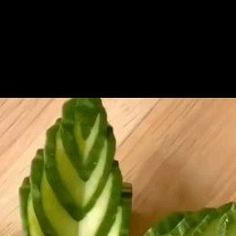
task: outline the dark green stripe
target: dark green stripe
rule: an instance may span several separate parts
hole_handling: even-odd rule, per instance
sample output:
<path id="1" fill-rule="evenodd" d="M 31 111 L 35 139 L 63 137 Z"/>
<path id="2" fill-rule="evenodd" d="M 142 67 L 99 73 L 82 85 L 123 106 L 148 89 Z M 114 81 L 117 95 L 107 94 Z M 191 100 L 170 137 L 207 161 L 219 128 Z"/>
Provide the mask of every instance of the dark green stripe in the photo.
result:
<path id="1" fill-rule="evenodd" d="M 190 229 L 192 233 L 193 231 L 194 233 L 194 235 L 201 235 L 202 231 L 206 229 L 210 222 L 211 222 L 221 215 L 228 211 L 232 206 L 232 203 L 228 203 L 218 208 L 206 208 L 201 211 L 208 211 L 208 213 L 199 223 L 194 229 Z M 193 212 L 192 214 L 197 214 Z"/>
<path id="2" fill-rule="evenodd" d="M 20 206 L 20 212 L 23 226 L 23 230 L 24 236 L 30 236 L 29 230 L 28 213 L 28 200 L 30 192 L 30 188 L 29 177 L 25 177 L 23 181 L 21 186 L 19 190 Z"/>
<path id="3" fill-rule="evenodd" d="M 132 205 L 132 185 L 127 183 L 124 183 L 122 189 L 121 205 L 122 207 L 122 223 L 120 236 L 129 236 L 130 226 L 131 219 Z"/>
<path id="4" fill-rule="evenodd" d="M 78 220 L 82 218 L 83 217 L 81 208 L 80 207 L 75 205 L 74 202 L 73 198 L 67 189 L 64 185 L 57 167 L 55 153 L 56 155 L 56 135 L 58 131 L 60 124 L 61 120 L 57 120 L 56 124 L 50 128 L 47 132 L 47 138 L 45 147 L 45 151 L 44 155 L 45 159 L 45 169 L 47 178 L 58 200 L 61 204 L 74 219 Z"/>
<path id="5" fill-rule="evenodd" d="M 108 139 L 109 146 L 111 146 L 109 155 L 113 158 L 115 151 L 115 139 L 113 135 L 112 127 L 108 125 L 106 112 L 102 104 L 101 99 L 73 99 L 65 103 L 63 107 L 62 132 L 62 138 L 65 150 L 78 173 L 84 181 L 88 180 L 95 167 L 99 157 L 100 151 L 103 146 L 105 139 Z M 82 152 L 81 148 L 79 144 L 76 140 L 75 133 L 75 126 L 79 125 L 83 134 L 84 139 L 86 139 L 95 123 L 98 114 L 100 114 L 100 120 L 98 136 L 96 137 L 95 142 L 90 151 L 87 158 L 86 165 L 82 161 Z"/>
<path id="6" fill-rule="evenodd" d="M 107 137 L 108 141 L 107 152 L 106 163 L 103 175 L 100 180 L 97 188 L 94 194 L 91 198 L 87 205 L 85 207 L 84 211 L 87 212 L 92 208 L 96 201 L 96 200 L 101 193 L 104 187 L 111 171 L 113 160 L 115 145 L 114 138 L 113 134 L 112 129 L 108 129 L 107 132 Z"/>
<path id="7" fill-rule="evenodd" d="M 112 191 L 109 202 L 108 208 L 105 214 L 103 221 L 100 226 L 96 234 L 96 236 L 103 236 L 107 235 L 115 219 L 117 208 L 120 202 L 121 193 L 122 179 L 121 173 L 118 166 L 117 165 L 115 161 L 113 167 L 112 171 L 113 175 Z"/>
<path id="8" fill-rule="evenodd" d="M 31 182 L 31 191 L 34 210 L 39 223 L 41 229 L 45 236 L 57 236 L 56 232 L 51 225 L 49 220 L 45 214 L 44 210 L 43 209 L 41 197 L 41 183 L 44 171 L 43 158 L 43 150 L 38 150 L 38 151 L 35 158 L 33 159 L 31 167 L 31 174 L 30 178 Z"/>

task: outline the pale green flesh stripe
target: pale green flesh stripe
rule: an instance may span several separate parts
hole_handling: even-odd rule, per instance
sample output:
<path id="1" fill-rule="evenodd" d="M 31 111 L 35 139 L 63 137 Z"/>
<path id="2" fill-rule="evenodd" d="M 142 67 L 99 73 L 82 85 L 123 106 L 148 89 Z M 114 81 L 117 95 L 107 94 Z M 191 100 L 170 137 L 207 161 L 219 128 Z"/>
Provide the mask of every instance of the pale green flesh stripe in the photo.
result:
<path id="1" fill-rule="evenodd" d="M 118 208 L 115 220 L 111 229 L 110 228 L 110 233 L 109 231 L 108 236 L 119 236 L 120 234 L 122 222 L 122 207 L 118 207 Z"/>
<path id="2" fill-rule="evenodd" d="M 111 195 L 113 181 L 114 175 L 111 173 L 103 190 L 101 194 L 97 200 L 94 206 L 81 221 L 78 222 L 72 219 L 70 216 L 60 204 L 56 198 L 53 191 L 50 186 L 47 180 L 45 173 L 44 173 L 42 181 L 42 199 L 44 211 L 53 227 L 56 229 L 58 236 L 84 236 L 82 235 L 91 236 L 95 236 L 99 227 L 103 221 L 107 209 L 109 204 Z M 109 236 L 119 236 L 116 230 L 120 227 L 122 219 L 122 210 L 121 213 L 117 216 L 116 221 L 116 228 L 114 225 L 112 233 L 110 232 Z M 30 236 L 40 236 L 36 234 Z M 44 200 L 47 199 L 47 201 Z"/>
<path id="3" fill-rule="evenodd" d="M 72 219 L 70 216 L 60 204 L 55 196 L 55 195 L 49 184 L 45 173 L 43 175 L 41 190 L 42 188 L 42 202 L 44 211 L 54 229 L 57 231 L 58 236 L 77 236 L 78 234 L 78 222 Z"/>
<path id="4" fill-rule="evenodd" d="M 28 215 L 29 227 L 30 236 L 42 236 L 44 235 L 41 230 L 40 226 L 38 222 L 38 220 L 36 216 L 35 212 L 33 208 L 33 204 L 31 194 L 29 194 L 28 202 L 28 206 L 27 210 L 28 214 L 26 215 Z"/>
<path id="5" fill-rule="evenodd" d="M 57 146 L 56 151 L 56 160 L 58 169 L 63 182 L 66 187 L 72 196 L 77 206 L 85 206 L 89 201 L 97 189 L 101 178 L 103 176 L 106 164 L 107 150 L 108 143 L 106 139 L 100 154 L 98 162 L 88 181 L 84 182 L 80 177 L 73 166 L 68 157 L 64 149 L 62 141 L 58 131 L 56 145 Z"/>
<path id="6" fill-rule="evenodd" d="M 85 142 L 84 153 L 84 161 L 86 161 L 89 154 L 92 148 L 99 133 L 100 116 L 100 114 L 98 114 L 98 116 L 96 118 L 95 123 L 91 130 L 89 135 Z"/>
<path id="7" fill-rule="evenodd" d="M 94 125 L 91 129 L 90 133 L 86 140 L 84 139 L 82 134 L 80 125 L 76 123 L 75 126 L 74 131 L 77 144 L 79 148 L 83 163 L 87 162 L 87 158 L 94 144 L 99 133 L 100 115 L 99 113 L 98 116 L 96 118 Z"/>
<path id="8" fill-rule="evenodd" d="M 76 205 L 80 207 L 82 205 L 84 188 L 84 183 L 74 168 L 71 162 L 64 149 L 60 134 L 60 132 L 57 133 L 56 144 L 56 159 L 57 167 L 61 177 L 63 183 L 70 193 Z"/>
<path id="9" fill-rule="evenodd" d="M 114 178 L 112 173 L 111 173 L 103 190 L 101 194 L 97 200 L 94 206 L 80 222 L 79 225 L 79 231 L 78 235 L 83 236 L 83 235 L 90 236 L 95 236 L 97 231 L 103 220 L 110 201 L 113 179 Z"/>
<path id="10" fill-rule="evenodd" d="M 106 165 L 107 150 L 108 144 L 106 139 L 105 142 L 100 154 L 98 162 L 95 168 L 90 177 L 86 183 L 86 187 L 84 189 L 84 198 L 83 205 L 86 205 L 95 192 L 104 173 Z"/>

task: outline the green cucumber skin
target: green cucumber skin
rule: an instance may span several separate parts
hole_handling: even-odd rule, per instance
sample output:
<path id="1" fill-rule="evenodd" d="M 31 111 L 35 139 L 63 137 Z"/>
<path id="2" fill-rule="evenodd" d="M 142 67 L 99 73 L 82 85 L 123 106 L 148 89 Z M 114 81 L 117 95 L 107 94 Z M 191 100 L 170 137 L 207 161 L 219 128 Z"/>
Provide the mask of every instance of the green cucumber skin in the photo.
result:
<path id="1" fill-rule="evenodd" d="M 184 214 L 182 213 L 174 213 L 161 221 L 155 225 L 146 232 L 145 236 L 153 235 L 157 236 L 166 234 L 170 232 L 184 217 Z"/>
<path id="2" fill-rule="evenodd" d="M 24 236 L 30 236 L 29 230 L 28 215 L 27 208 L 28 210 L 28 200 L 30 192 L 30 184 L 29 177 L 25 177 L 23 181 L 21 186 L 19 190 L 20 206 L 20 212 L 23 226 L 23 230 Z"/>
<path id="3" fill-rule="evenodd" d="M 63 115 L 67 118 L 59 119 L 54 126 L 49 129 L 47 133 L 47 138 L 45 150 L 45 161 L 46 159 L 45 167 L 48 180 L 60 202 L 63 206 L 69 213 L 74 219 L 79 220 L 83 218 L 86 213 L 91 209 L 96 199 L 101 192 L 105 184 L 109 174 L 111 170 L 112 163 L 115 151 L 116 142 L 113 133 L 112 127 L 107 124 L 105 111 L 102 105 L 101 101 L 97 100 L 95 103 L 99 104 L 94 114 L 100 113 L 101 117 L 100 121 L 100 128 L 99 134 L 97 138 L 90 154 L 94 157 L 87 160 L 89 165 L 83 166 L 80 160 L 79 153 L 77 145 L 75 141 L 75 137 L 70 134 L 73 133 L 73 122 L 72 118 L 75 114 L 76 105 L 80 99 L 72 99 L 65 104 L 63 108 Z M 63 183 L 58 170 L 56 167 L 55 152 L 56 145 L 55 143 L 57 132 L 60 132 L 64 148 L 72 164 L 83 179 L 86 174 L 81 174 L 82 172 L 87 171 L 89 172 L 89 176 L 94 169 L 96 165 L 98 160 L 98 156 L 103 145 L 106 138 L 108 144 L 105 169 L 102 177 L 95 192 L 92 196 L 89 202 L 83 207 L 76 205 L 73 198 Z M 91 120 L 90 124 L 94 123 Z M 66 193 L 61 195 L 61 192 Z M 79 165 L 82 168 L 78 168 Z"/>
<path id="4" fill-rule="evenodd" d="M 222 215 L 228 211 L 232 207 L 233 203 L 228 203 L 218 208 L 205 208 L 209 210 L 209 212 L 199 223 L 195 228 L 190 230 L 186 235 L 189 236 L 187 235 L 195 236 L 202 235 L 203 233 L 207 228 L 212 221 L 216 219 L 221 215 Z"/>
<path id="5" fill-rule="evenodd" d="M 45 188 L 45 185 L 43 185 L 43 176 L 48 177 L 45 174 L 43 153 L 42 150 L 39 150 L 36 156 L 36 158 L 34 158 L 32 162 L 31 173 L 31 180 L 32 184 L 31 185 L 33 201 L 33 205 L 35 213 L 41 229 L 44 235 L 47 236 L 55 236 L 62 235 L 62 234 L 58 232 L 57 226 L 53 226 L 51 222 L 51 218 L 48 218 L 47 212 L 44 207 L 44 204 L 42 194 L 43 188 Z M 59 204 L 61 203 L 58 200 Z M 54 191 L 53 194 L 55 195 Z M 69 214 L 68 217 L 70 217 Z"/>
<path id="6" fill-rule="evenodd" d="M 92 208 L 96 199 L 99 195 L 104 187 L 109 174 L 111 170 L 111 166 L 113 162 L 113 155 L 115 147 L 115 143 L 112 128 L 108 126 L 107 133 L 108 140 L 112 140 L 108 144 L 105 171 L 104 169 L 103 175 L 95 192 L 86 206 L 83 208 L 79 206 L 75 205 L 74 200 L 65 186 L 60 176 L 60 174 L 56 166 L 57 166 L 55 155 L 55 141 L 57 132 L 60 128 L 60 124 L 61 120 L 58 120 L 56 124 L 49 129 L 47 133 L 47 140 L 45 150 L 45 167 L 48 180 L 56 195 L 58 199 L 63 206 L 74 219 L 79 220 L 83 218 L 86 213 Z"/>
<path id="7" fill-rule="evenodd" d="M 112 172 L 114 177 L 113 180 L 112 193 L 110 197 L 110 202 L 107 210 L 104 217 L 103 222 L 100 226 L 96 234 L 96 236 L 102 236 L 107 235 L 115 219 L 117 208 L 120 202 L 121 196 L 122 180 L 122 176 L 120 171 L 119 166 L 117 161 L 114 161 L 113 164 Z"/>
<path id="8" fill-rule="evenodd" d="M 196 212 L 185 212 L 175 213 L 169 216 L 165 219 L 155 225 L 146 232 L 144 236 L 159 236 L 163 235 L 168 236 L 215 236 L 231 236 L 236 235 L 236 203 L 230 202 L 218 208 L 204 208 Z"/>
<path id="9" fill-rule="evenodd" d="M 235 236 L 236 234 L 236 210 L 233 211 L 227 215 L 228 222 L 226 226 L 226 235 L 229 236 Z"/>
<path id="10" fill-rule="evenodd" d="M 126 199 L 122 199 L 122 220 L 123 218 L 122 223 L 120 236 L 129 236 L 130 226 L 131 217 L 131 213 L 132 203 L 131 205 L 132 200 L 127 198 Z"/>
<path id="11" fill-rule="evenodd" d="M 38 150 L 38 151 L 35 158 L 33 159 L 31 167 L 31 174 L 30 178 L 31 186 L 31 192 L 34 210 L 38 220 L 41 229 L 45 236 L 53 236 L 51 235 L 57 236 L 56 232 L 51 225 L 49 220 L 45 214 L 42 204 L 41 197 L 41 184 L 42 178 L 44 171 L 43 150 Z"/>
<path id="12" fill-rule="evenodd" d="M 121 199 L 122 213 L 122 224 L 121 229 L 120 236 L 129 236 L 130 224 L 131 220 L 132 204 L 132 187 L 131 184 L 127 190 L 127 187 L 123 188 Z"/>
<path id="13" fill-rule="evenodd" d="M 177 236 L 181 236 L 186 235 L 189 230 L 197 225 L 201 219 L 202 220 L 209 212 L 209 209 L 202 209 L 201 211 L 197 212 L 188 212 L 184 213 L 184 216 L 180 222 L 172 229 L 168 235 Z"/>
<path id="14" fill-rule="evenodd" d="M 112 128 L 107 121 L 107 115 L 100 99 L 71 99 L 63 106 L 63 117 L 57 120 L 55 125 L 48 129 L 47 134 L 47 138 L 44 150 L 38 150 L 36 156 L 32 161 L 30 177 L 25 180 L 20 189 L 21 213 L 25 236 L 30 236 L 31 222 L 26 215 L 31 214 L 37 218 L 37 226 L 40 232 L 34 231 L 34 235 L 56 236 L 60 235 L 75 234 L 75 228 L 71 231 L 70 219 L 74 220 L 74 227 L 78 223 L 95 204 L 106 184 L 110 175 L 113 175 L 111 189 L 108 207 L 106 210 L 105 215 L 98 227 L 95 236 L 104 236 L 108 234 L 116 217 L 117 208 L 122 209 L 122 226 L 119 232 L 121 236 L 128 236 L 129 226 L 131 216 L 132 198 L 131 191 L 122 188 L 122 176 L 119 167 L 118 162 L 113 160 L 116 147 L 116 143 Z M 105 142 L 107 143 L 107 156 L 103 155 L 105 164 L 99 176 L 99 181 L 95 182 L 92 186 L 96 186 L 89 196 L 88 201 L 85 206 L 81 207 L 76 204 L 74 198 L 70 193 L 67 186 L 67 182 L 63 182 L 62 177 L 67 179 L 67 175 L 60 175 L 62 169 L 57 168 L 57 161 L 56 156 L 57 141 L 56 139 L 58 134 L 69 160 L 78 174 L 85 183 L 88 180 L 97 165 L 100 153 Z M 84 145 L 82 150 L 86 155 L 86 159 L 81 156 L 81 152 L 78 140 L 83 142 L 78 133 L 82 135 L 85 140 L 89 135 L 89 141 L 87 146 Z M 42 184 L 44 178 L 46 186 L 50 186 L 51 191 L 53 191 L 54 201 L 51 197 L 44 194 L 43 200 L 41 190 L 44 189 L 44 193 L 48 192 L 47 188 Z M 67 213 L 68 218 L 61 218 L 60 213 L 53 209 L 61 210 L 61 206 Z M 63 221 L 68 222 L 67 227 L 61 227 L 57 228 L 57 224 Z M 75 126 L 79 124 L 82 131 L 75 134 Z M 44 212 L 44 201 L 48 196 L 51 200 L 46 202 L 48 203 Z M 59 208 L 51 208 L 53 202 L 57 202 Z M 91 129 L 94 125 L 93 133 L 90 134 Z M 30 195 L 30 208 L 28 207 L 29 197 Z M 45 213 L 55 212 L 55 214 L 47 214 Z M 28 208 L 33 210 L 27 211 Z M 56 219 L 52 221 L 49 219 Z M 84 233 L 86 233 L 86 226 Z"/>
<path id="15" fill-rule="evenodd" d="M 57 168 L 57 165 L 55 157 L 55 152 L 56 146 L 55 141 L 57 133 L 58 132 L 61 120 L 59 119 L 58 119 L 55 125 L 48 129 L 47 133 L 47 137 L 44 154 L 45 160 L 45 170 L 47 178 L 56 196 L 60 203 L 66 210 L 75 220 L 79 220 L 83 218 L 84 215 L 82 210 L 80 206 L 75 205 L 73 198 L 70 193 L 64 185 L 59 172 Z"/>
<path id="16" fill-rule="evenodd" d="M 92 196 L 89 202 L 81 209 L 84 213 L 84 214 L 90 210 L 94 204 L 94 203 L 96 199 L 100 194 L 105 185 L 106 181 L 107 180 L 112 167 L 114 153 L 115 151 L 115 140 L 112 127 L 108 126 L 107 128 L 106 135 L 108 145 L 107 150 L 106 163 L 103 175 L 100 180 L 98 186 L 96 190 Z M 66 151 L 66 143 L 64 146 L 64 147 Z M 61 140 L 63 141 L 66 140 L 65 138 Z M 95 165 L 97 164 L 97 160 L 94 164 Z M 70 157 L 68 153 L 67 151 L 67 155 Z M 61 131 L 61 135 L 62 133 L 64 131 Z M 69 149 L 69 145 L 67 148 Z M 98 153 L 100 153 L 96 151 L 98 150 L 95 151 Z"/>
<path id="17" fill-rule="evenodd" d="M 32 163 L 31 176 L 32 183 L 31 185 L 32 191 L 33 201 L 35 212 L 41 228 L 45 236 L 57 236 L 56 232 L 51 225 L 50 222 L 45 215 L 42 205 L 41 201 L 40 190 L 40 186 L 43 173 L 43 153 L 41 149 L 37 154 Z M 112 188 L 112 192 L 110 198 L 110 202 L 104 218 L 102 223 L 97 231 L 96 236 L 102 236 L 107 235 L 109 231 L 115 218 L 116 210 L 121 200 L 121 196 L 120 192 L 122 184 L 122 178 L 118 164 L 118 162 L 114 161 L 112 172 L 114 176 L 113 181 Z M 122 231 L 121 236 L 125 236 L 129 234 L 127 228 L 129 216 L 131 211 L 131 206 L 130 201 L 131 193 L 128 198 L 127 192 L 124 193 L 126 197 L 121 201 L 124 206 L 123 220 Z"/>
<path id="18" fill-rule="evenodd" d="M 64 104 L 63 109 L 62 128 L 63 126 L 63 140 L 65 149 L 78 173 L 84 181 L 88 180 L 96 165 L 99 153 L 97 150 L 101 150 L 104 140 L 107 136 L 107 129 L 111 128 L 107 122 L 107 117 L 106 112 L 102 104 L 101 99 L 72 99 Z M 75 125 L 80 124 L 81 129 L 83 136 L 85 139 L 88 137 L 90 130 L 95 122 L 98 114 L 100 115 L 99 132 L 92 149 L 88 156 L 88 160 L 86 164 L 82 163 L 81 151 L 76 141 L 75 132 Z M 113 157 L 115 152 L 115 138 L 113 137 L 107 141 L 109 141 L 109 146 L 113 147 L 111 150 L 110 156 Z M 92 104 L 92 107 L 88 106 L 88 104 Z M 68 139 L 71 142 L 67 142 Z"/>
<path id="19" fill-rule="evenodd" d="M 228 236 L 231 236 L 236 235 L 236 203 L 232 203 L 233 205 L 231 209 L 225 214 L 225 218 L 223 224 L 225 224 L 226 232 L 225 234 Z"/>
<path id="20" fill-rule="evenodd" d="M 227 223 L 228 219 L 228 215 L 234 211 L 235 211 L 235 205 L 234 203 L 230 203 L 221 208 L 216 210 L 217 217 L 212 220 L 211 221 L 205 230 L 204 229 L 201 235 L 204 236 L 213 235 L 217 235 L 222 236 L 226 234 Z"/>

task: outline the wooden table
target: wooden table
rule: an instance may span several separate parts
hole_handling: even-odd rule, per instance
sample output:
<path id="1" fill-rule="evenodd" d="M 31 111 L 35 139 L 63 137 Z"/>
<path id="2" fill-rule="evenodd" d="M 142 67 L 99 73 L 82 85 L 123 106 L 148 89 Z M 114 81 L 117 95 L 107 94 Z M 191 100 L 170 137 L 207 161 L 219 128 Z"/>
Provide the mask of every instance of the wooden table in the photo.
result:
<path id="1" fill-rule="evenodd" d="M 155 221 L 176 210 L 196 209 L 206 206 L 217 206 L 228 201 L 236 200 L 236 100 L 227 99 L 103 99 L 110 121 L 113 126 L 117 140 L 117 152 L 116 157 L 120 162 L 125 180 L 132 182 L 134 189 L 132 231 L 132 236 L 141 236 L 145 230 Z M 0 99 L 0 236 L 18 236 L 22 235 L 19 213 L 18 189 L 23 177 L 29 174 L 30 163 L 37 149 L 43 146 L 45 137 L 45 131 L 55 120 L 59 116 L 61 107 L 65 99 Z"/>

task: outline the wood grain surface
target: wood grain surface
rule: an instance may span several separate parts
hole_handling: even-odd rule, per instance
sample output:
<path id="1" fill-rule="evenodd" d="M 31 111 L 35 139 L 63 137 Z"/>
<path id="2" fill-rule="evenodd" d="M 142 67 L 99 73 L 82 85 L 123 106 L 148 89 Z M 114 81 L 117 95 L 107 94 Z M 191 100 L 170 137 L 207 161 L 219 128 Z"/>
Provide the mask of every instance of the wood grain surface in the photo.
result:
<path id="1" fill-rule="evenodd" d="M 236 200 L 236 99 L 103 99 L 104 104 L 107 109 L 109 120 L 114 128 L 117 141 L 117 150 L 116 157 L 120 162 L 121 167 L 125 180 L 132 182 L 134 191 L 132 225 L 131 236 L 141 236 L 148 227 L 155 221 L 160 219 L 173 211 L 191 209 L 196 209 L 207 206 L 217 206 L 229 201 Z M 18 189 L 24 177 L 29 174 L 30 163 L 37 149 L 43 147 L 46 129 L 51 126 L 61 112 L 61 106 L 66 99 L 0 99 L 0 236 L 21 236 L 22 234 L 19 210 Z"/>

